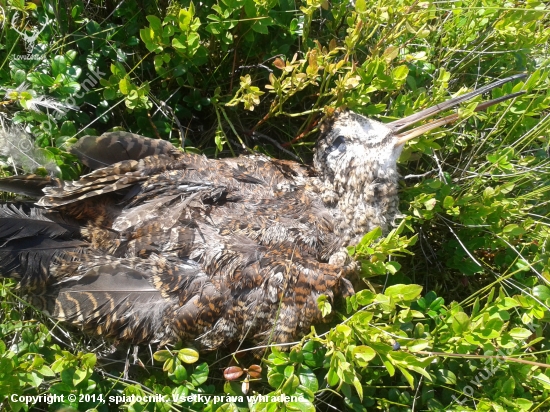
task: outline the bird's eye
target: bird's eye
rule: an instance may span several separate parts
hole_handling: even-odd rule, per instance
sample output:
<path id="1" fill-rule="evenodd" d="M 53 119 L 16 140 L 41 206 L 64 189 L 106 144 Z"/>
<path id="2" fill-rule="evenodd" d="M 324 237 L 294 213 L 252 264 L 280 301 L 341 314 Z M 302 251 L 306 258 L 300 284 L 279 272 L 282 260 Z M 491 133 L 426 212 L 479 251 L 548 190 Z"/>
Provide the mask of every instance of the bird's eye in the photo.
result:
<path id="1" fill-rule="evenodd" d="M 340 135 L 333 140 L 333 141 L 329 149 L 331 152 L 335 150 L 337 150 L 340 152 L 344 152 L 346 149 L 346 144 L 344 136 Z"/>

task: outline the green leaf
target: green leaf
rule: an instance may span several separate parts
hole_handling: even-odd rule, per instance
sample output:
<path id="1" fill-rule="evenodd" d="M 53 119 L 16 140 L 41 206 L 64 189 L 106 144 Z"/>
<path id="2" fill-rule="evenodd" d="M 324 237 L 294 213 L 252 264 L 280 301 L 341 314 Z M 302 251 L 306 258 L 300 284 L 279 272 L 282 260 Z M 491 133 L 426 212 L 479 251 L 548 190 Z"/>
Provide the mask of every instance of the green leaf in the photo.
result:
<path id="1" fill-rule="evenodd" d="M 446 209 L 450 209 L 454 207 L 454 201 L 453 197 L 449 196 L 444 197 L 443 206 Z"/>
<path id="2" fill-rule="evenodd" d="M 112 63 L 110 68 L 113 75 L 119 78 L 126 76 L 126 71 L 123 65 L 119 62 L 115 62 L 113 65 Z"/>
<path id="3" fill-rule="evenodd" d="M 405 301 L 406 302 L 413 301 L 419 297 L 423 287 L 419 285 L 410 284 L 410 285 L 399 284 L 397 285 L 393 285 L 389 287 L 385 290 L 384 295 L 392 298 L 399 302 Z"/>
<path id="4" fill-rule="evenodd" d="M 318 383 L 317 378 L 313 371 L 308 367 L 304 365 L 301 365 L 298 371 L 298 377 L 302 385 L 312 392 L 316 392 L 318 389 Z"/>
<path id="5" fill-rule="evenodd" d="M 27 80 L 28 80 L 32 83 L 40 86 L 49 87 L 53 86 L 55 82 L 54 78 L 48 75 L 41 73 L 32 73 L 27 76 Z"/>
<path id="6" fill-rule="evenodd" d="M 187 38 L 187 45 L 190 51 L 193 52 L 197 49 L 199 45 L 200 39 L 199 35 L 196 33 L 190 33 Z"/>
<path id="7" fill-rule="evenodd" d="M 81 90 L 81 84 L 75 81 L 70 81 L 65 83 L 58 89 L 59 92 L 67 94 L 74 94 Z"/>
<path id="8" fill-rule="evenodd" d="M 401 372 L 404 376 L 412 389 L 414 389 L 415 385 L 415 381 L 414 378 L 411 373 L 410 373 L 404 368 L 400 366 L 397 366 L 397 367 Z"/>
<path id="9" fill-rule="evenodd" d="M 82 382 L 82 381 L 88 377 L 88 372 L 87 370 L 77 369 L 74 372 L 72 382 L 75 386 Z"/>
<path id="10" fill-rule="evenodd" d="M 146 18 L 149 22 L 152 29 L 156 32 L 162 33 L 162 23 L 160 19 L 156 16 L 152 15 L 148 15 Z"/>
<path id="11" fill-rule="evenodd" d="M 394 59 L 399 55 L 399 47 L 391 45 L 383 52 L 382 58 L 387 61 L 385 62 L 390 62 Z"/>
<path id="12" fill-rule="evenodd" d="M 31 373 L 27 373 L 26 378 L 29 379 L 30 382 L 33 387 L 37 388 L 41 385 L 44 380 L 43 378 L 36 373 L 34 372 L 29 372 Z M 1 391 L 1 386 L 0 389 Z"/>
<path id="13" fill-rule="evenodd" d="M 394 275 L 395 274 L 401 269 L 401 265 L 398 262 L 394 261 L 393 261 L 386 262 L 386 268 L 390 274 Z"/>
<path id="14" fill-rule="evenodd" d="M 534 380 L 535 379 L 544 386 L 545 389 L 550 390 L 550 378 L 542 373 L 539 373 L 533 376 Z"/>
<path id="15" fill-rule="evenodd" d="M 173 356 L 168 350 L 162 350 L 155 352 L 153 355 L 153 357 L 156 361 L 163 362 L 165 361 Z"/>
<path id="16" fill-rule="evenodd" d="M 452 371 L 444 369 L 437 369 L 434 374 L 437 380 L 438 381 L 445 384 L 450 385 L 456 385 L 457 381 L 457 377 L 456 376 Z"/>
<path id="17" fill-rule="evenodd" d="M 534 88 L 538 81 L 540 77 L 541 73 L 540 69 L 534 71 L 526 81 L 523 89 L 527 91 L 531 91 Z"/>
<path id="18" fill-rule="evenodd" d="M 163 28 L 162 39 L 163 42 L 168 42 L 170 37 L 171 37 L 176 33 L 176 29 L 172 25 L 168 25 Z"/>
<path id="19" fill-rule="evenodd" d="M 65 54 L 66 63 L 68 66 L 72 65 L 78 55 L 78 53 L 74 50 L 68 50 Z"/>
<path id="20" fill-rule="evenodd" d="M 116 90 L 111 88 L 105 88 L 103 91 L 103 97 L 107 100 L 114 100 L 116 97 Z"/>
<path id="21" fill-rule="evenodd" d="M 376 356 L 376 351 L 372 348 L 368 346 L 364 345 L 360 345 L 353 348 L 353 353 L 356 363 L 361 367 L 366 367 L 371 360 Z"/>
<path id="22" fill-rule="evenodd" d="M 236 404 L 232 403 L 224 403 L 216 409 L 216 412 L 240 412 L 240 411 Z"/>
<path id="23" fill-rule="evenodd" d="M 361 401 L 363 400 L 363 388 L 361 383 L 357 376 L 355 376 L 353 380 L 353 385 L 355 388 Z"/>
<path id="24" fill-rule="evenodd" d="M 506 194 L 511 193 L 515 186 L 516 185 L 512 182 L 507 182 L 500 186 L 499 187 L 500 193 L 502 194 Z"/>
<path id="25" fill-rule="evenodd" d="M 225 142 L 225 136 L 222 130 L 218 129 L 217 128 L 215 135 L 215 139 L 214 139 L 217 150 L 220 152 L 223 150 L 223 146 Z"/>
<path id="26" fill-rule="evenodd" d="M 516 224 L 507 224 L 503 229 L 503 233 L 509 234 L 515 236 L 519 236 L 524 234 L 525 230 Z"/>
<path id="27" fill-rule="evenodd" d="M 179 361 L 177 361 L 177 358 L 171 357 L 166 360 L 163 365 L 163 370 L 166 372 L 173 372 L 178 365 Z"/>
<path id="28" fill-rule="evenodd" d="M 406 344 L 406 348 L 412 353 L 423 350 L 430 346 L 431 344 L 429 340 L 423 339 L 416 339 L 412 341 L 408 341 Z"/>
<path id="29" fill-rule="evenodd" d="M 176 396 L 177 399 L 188 396 L 189 392 L 189 389 L 185 386 L 181 385 L 177 387 L 175 387 L 172 391 L 172 395 Z"/>
<path id="30" fill-rule="evenodd" d="M 287 365 L 284 369 L 284 374 L 286 378 L 287 378 L 291 377 L 294 373 L 295 369 L 294 365 Z"/>
<path id="31" fill-rule="evenodd" d="M 75 374 L 76 368 L 72 367 L 67 367 L 62 370 L 61 369 L 60 376 L 63 384 L 71 385 L 71 387 L 74 387 L 75 383 L 74 384 L 73 380 L 78 380 L 78 377 L 75 377 Z"/>
<path id="32" fill-rule="evenodd" d="M 356 248 L 359 250 L 363 249 L 368 246 L 376 239 L 377 239 L 382 235 L 382 231 L 380 227 L 376 227 L 376 228 L 367 233 L 361 240 L 357 246 Z"/>
<path id="33" fill-rule="evenodd" d="M 509 331 L 508 333 L 515 339 L 523 340 L 529 338 L 532 334 L 533 333 L 529 330 L 524 328 L 521 328 L 517 327 L 519 328 L 514 328 Z"/>
<path id="34" fill-rule="evenodd" d="M 323 317 L 325 317 L 331 313 L 332 311 L 332 307 L 326 295 L 320 295 L 317 300 L 317 303 L 318 307 L 321 312 Z"/>
<path id="35" fill-rule="evenodd" d="M 194 12 L 194 5 L 192 1 L 191 1 L 188 9 L 180 9 L 180 10 L 178 18 L 178 24 L 181 30 L 185 32 L 186 32 L 191 29 L 190 28 L 191 24 L 193 20 Z"/>
<path id="36" fill-rule="evenodd" d="M 302 353 L 304 360 L 305 364 L 311 367 L 317 367 L 321 365 L 324 359 L 325 349 L 321 343 L 317 341 L 311 340 L 306 342 L 302 349 Z"/>
<path id="37" fill-rule="evenodd" d="M 511 397 L 513 396 L 516 383 L 513 377 L 510 377 L 506 380 L 505 380 L 501 388 L 502 393 L 506 396 L 510 396 Z"/>
<path id="38" fill-rule="evenodd" d="M 195 349 L 189 348 L 182 348 L 184 349 L 180 349 L 178 353 L 178 357 L 181 361 L 185 363 L 190 364 L 197 362 L 199 358 L 199 354 Z"/>
<path id="39" fill-rule="evenodd" d="M 409 72 L 409 68 L 405 65 L 400 65 L 402 66 L 398 66 L 392 70 L 392 77 L 394 81 L 396 81 L 400 82 L 405 80 L 406 79 Z"/>
<path id="40" fill-rule="evenodd" d="M 93 369 L 97 361 L 96 355 L 92 353 L 89 353 L 82 355 L 81 361 L 83 366 L 84 366 L 90 369 Z M 72 122 L 64 122 L 63 126 L 65 126 L 69 131 L 70 132 L 75 132 L 72 134 L 76 134 L 76 129 L 75 131 L 73 124 L 72 126 Z M 66 125 L 64 124 L 69 123 Z M 72 128 L 70 127 L 73 126 Z"/>
<path id="41" fill-rule="evenodd" d="M 128 95 L 130 92 L 132 88 L 132 85 L 130 81 L 127 77 L 124 77 L 124 78 L 120 80 L 119 85 L 120 92 L 124 95 Z"/>
<path id="42" fill-rule="evenodd" d="M 268 374 L 268 382 L 273 388 L 278 389 L 279 389 L 281 385 L 282 385 L 286 378 L 285 377 L 282 373 L 270 373 L 272 374 Z"/>
<path id="43" fill-rule="evenodd" d="M 313 412 L 317 411 L 316 410 L 315 406 L 309 400 L 305 399 L 303 401 L 297 402 L 289 402 L 285 403 L 286 408 L 286 411 Z M 273 412 L 275 412 L 279 409 L 274 407 Z M 270 412 L 270 410 L 265 411 Z"/>
<path id="44" fill-rule="evenodd" d="M 291 395 L 295 394 L 296 390 L 296 389 L 300 384 L 299 378 L 295 375 L 292 375 L 286 380 L 281 389 L 281 390 L 284 394 Z"/>
<path id="45" fill-rule="evenodd" d="M 504 323 L 502 319 L 496 318 L 492 318 L 484 324 L 482 329 L 479 334 L 483 337 L 487 339 L 493 339 L 497 338 L 501 334 Z M 507 311 L 502 313 L 507 314 Z"/>
<path id="46" fill-rule="evenodd" d="M 75 125 L 73 121 L 64 121 L 60 129 L 60 131 L 61 135 L 68 136 L 73 136 L 77 133 Z"/>
<path id="47" fill-rule="evenodd" d="M 176 49 L 183 50 L 181 51 L 186 51 L 187 49 L 186 43 L 183 43 L 180 38 L 174 37 L 172 40 L 172 47 L 174 47 Z"/>
<path id="48" fill-rule="evenodd" d="M 56 375 L 55 374 L 47 365 L 42 365 L 38 370 L 37 368 L 37 372 L 44 376 L 48 377 L 52 377 Z"/>
<path id="49" fill-rule="evenodd" d="M 519 406 L 522 411 L 528 411 L 532 410 L 533 402 L 527 399 L 523 398 L 515 398 L 515 403 Z"/>
<path id="50" fill-rule="evenodd" d="M 340 379 L 335 369 L 331 367 L 328 372 L 326 377 L 328 385 L 331 386 L 335 386 L 339 383 Z"/>
<path id="51" fill-rule="evenodd" d="M 470 320 L 467 314 L 463 312 L 458 312 L 453 315 L 452 322 L 452 328 L 454 332 L 458 335 L 461 335 L 468 330 L 470 322 Z"/>
<path id="52" fill-rule="evenodd" d="M 13 76 L 14 83 L 18 85 L 19 85 L 26 81 L 27 75 L 25 71 L 21 69 L 17 69 L 19 70 L 16 70 Z"/>
<path id="53" fill-rule="evenodd" d="M 268 17 L 260 17 L 255 20 L 255 21 L 252 26 L 252 29 L 256 32 L 262 34 L 269 34 L 268 27 L 272 24 L 272 20 Z"/>
<path id="54" fill-rule="evenodd" d="M 177 383 L 181 383 L 186 380 L 188 376 L 187 371 L 183 365 L 177 365 L 173 373 L 169 374 L 169 375 L 173 381 Z"/>
<path id="55" fill-rule="evenodd" d="M 544 285 L 538 285 L 533 288 L 533 296 L 544 302 L 548 299 L 550 298 L 550 288 Z"/>
<path id="56" fill-rule="evenodd" d="M 67 65 L 65 57 L 60 55 L 56 55 L 52 61 L 52 73 L 54 76 L 58 76 L 60 74 L 64 74 L 67 70 Z"/>
<path id="57" fill-rule="evenodd" d="M 365 306 L 371 303 L 376 299 L 376 295 L 371 291 L 367 289 L 358 292 L 354 295 L 357 299 L 357 303 L 362 306 Z"/>
<path id="58" fill-rule="evenodd" d="M 207 363 L 203 362 L 196 367 L 191 376 L 191 381 L 195 386 L 199 386 L 206 382 L 208 380 L 209 368 Z"/>

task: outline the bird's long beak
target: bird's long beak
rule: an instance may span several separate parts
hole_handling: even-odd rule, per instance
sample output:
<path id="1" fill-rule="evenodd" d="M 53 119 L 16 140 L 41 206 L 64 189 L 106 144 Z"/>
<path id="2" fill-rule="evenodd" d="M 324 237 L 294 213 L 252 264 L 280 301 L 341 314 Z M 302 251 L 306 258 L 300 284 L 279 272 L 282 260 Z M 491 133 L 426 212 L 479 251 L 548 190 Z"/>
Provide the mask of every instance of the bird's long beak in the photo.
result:
<path id="1" fill-rule="evenodd" d="M 452 114 L 442 118 L 402 133 L 400 132 L 413 124 L 426 119 L 489 91 L 511 81 L 527 77 L 527 74 L 517 74 L 490 84 L 468 93 L 451 99 L 404 118 L 387 124 L 393 129 L 398 139 L 396 145 L 401 145 L 407 141 L 438 127 L 455 122 L 459 118 L 458 114 Z M 481 103 L 476 107 L 475 111 L 482 111 L 493 105 L 497 104 L 503 101 L 517 97 L 526 92 L 521 91 Z"/>

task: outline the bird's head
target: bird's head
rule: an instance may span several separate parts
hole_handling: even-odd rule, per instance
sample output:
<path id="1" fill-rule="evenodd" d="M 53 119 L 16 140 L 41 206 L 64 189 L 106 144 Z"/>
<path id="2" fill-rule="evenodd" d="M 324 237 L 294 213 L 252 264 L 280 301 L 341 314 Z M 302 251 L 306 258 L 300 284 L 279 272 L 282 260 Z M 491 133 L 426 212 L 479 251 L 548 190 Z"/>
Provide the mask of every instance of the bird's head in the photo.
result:
<path id="1" fill-rule="evenodd" d="M 417 122 L 427 119 L 476 96 L 491 90 L 513 80 L 525 77 L 525 74 L 519 74 L 498 81 L 461 96 L 453 98 L 412 115 L 396 121 L 385 124 L 345 109 L 336 111 L 334 115 L 326 119 L 321 126 L 321 134 L 316 146 L 314 158 L 314 166 L 323 179 L 339 179 L 344 181 L 352 176 L 357 168 L 362 169 L 360 173 L 365 173 L 363 169 L 378 169 L 382 170 L 395 169 L 397 161 L 406 142 L 440 126 L 454 122 L 459 118 L 457 114 L 453 114 L 420 126 L 411 130 L 404 131 Z M 479 104 L 476 110 L 484 110 L 488 107 L 514 97 L 523 92 L 519 92 Z M 378 179 L 375 174 L 373 178 Z"/>
<path id="2" fill-rule="evenodd" d="M 316 146 L 314 161 L 315 168 L 325 179 L 347 181 L 352 173 L 355 173 L 358 168 L 364 169 L 373 168 L 395 168 L 399 156 L 402 150 L 404 142 L 399 142 L 399 139 L 392 128 L 385 124 L 353 112 L 349 110 L 338 110 L 335 114 L 326 120 L 321 127 L 321 134 Z M 366 169 L 362 172 L 367 173 Z"/>
<path id="3" fill-rule="evenodd" d="M 423 110 L 399 120 L 388 123 L 382 123 L 345 109 L 337 111 L 323 122 L 314 155 L 314 166 L 318 175 L 317 185 L 324 203 L 335 207 L 335 213 L 341 221 L 341 227 L 339 231 L 352 241 L 360 234 L 377 226 L 386 228 L 397 212 L 397 161 L 406 142 L 440 126 L 456 121 L 460 117 L 455 113 L 411 129 L 409 127 L 483 93 L 487 92 L 512 80 L 525 77 L 524 73 L 497 81 L 471 92 Z M 492 105 L 517 96 L 519 92 L 478 104 L 476 111 L 483 110 Z"/>

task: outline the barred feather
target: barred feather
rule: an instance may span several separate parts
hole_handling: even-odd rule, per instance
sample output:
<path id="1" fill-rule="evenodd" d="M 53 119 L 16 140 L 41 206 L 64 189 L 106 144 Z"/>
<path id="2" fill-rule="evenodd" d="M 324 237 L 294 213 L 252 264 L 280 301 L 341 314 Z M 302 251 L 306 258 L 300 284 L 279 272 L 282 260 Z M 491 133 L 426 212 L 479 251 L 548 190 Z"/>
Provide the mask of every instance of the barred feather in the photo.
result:
<path id="1" fill-rule="evenodd" d="M 169 141 L 149 139 L 138 135 L 121 131 L 108 133 L 98 136 L 85 136 L 79 139 L 77 143 L 70 148 L 70 152 L 77 156 L 84 164 L 92 169 L 97 169 L 127 160 L 137 160 L 154 155 L 166 155 L 177 159 L 179 152 Z"/>

